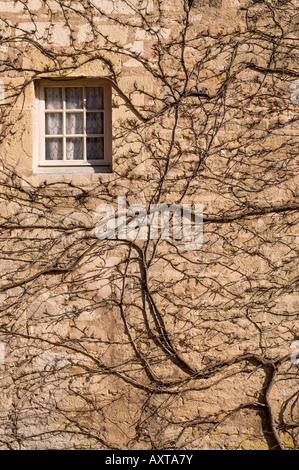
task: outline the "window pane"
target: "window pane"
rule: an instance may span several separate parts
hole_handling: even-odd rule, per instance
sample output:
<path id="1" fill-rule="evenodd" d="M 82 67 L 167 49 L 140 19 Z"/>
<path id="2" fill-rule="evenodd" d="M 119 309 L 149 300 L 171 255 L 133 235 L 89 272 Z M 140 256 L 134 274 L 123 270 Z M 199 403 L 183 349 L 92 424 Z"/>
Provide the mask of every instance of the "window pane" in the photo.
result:
<path id="1" fill-rule="evenodd" d="M 83 109 L 83 88 L 81 87 L 68 87 L 65 89 L 66 97 L 66 108 L 69 109 Z"/>
<path id="2" fill-rule="evenodd" d="M 104 159 L 104 138 L 87 138 L 87 159 L 90 160 L 100 160 Z"/>
<path id="3" fill-rule="evenodd" d="M 49 88 L 45 88 L 45 108 L 48 109 L 62 109 L 62 88 L 57 88 L 51 87 Z"/>
<path id="4" fill-rule="evenodd" d="M 83 160 L 83 138 L 70 138 L 66 139 L 66 159 L 69 160 Z"/>
<path id="5" fill-rule="evenodd" d="M 62 134 L 62 113 L 46 113 L 45 118 L 46 130 L 46 134 L 49 135 L 57 135 Z"/>
<path id="6" fill-rule="evenodd" d="M 63 158 L 63 143 L 62 139 L 56 138 L 52 138 L 50 139 L 46 139 L 46 160 L 62 160 Z"/>
<path id="7" fill-rule="evenodd" d="M 104 108 L 103 99 L 104 93 L 104 89 L 101 87 L 87 87 L 86 90 L 86 109 L 93 109 L 95 110 Z"/>
<path id="8" fill-rule="evenodd" d="M 104 132 L 104 128 L 103 113 L 86 113 L 86 133 L 89 134 L 103 134 Z"/>
<path id="9" fill-rule="evenodd" d="M 66 134 L 72 134 L 70 135 L 77 134 L 83 134 L 83 113 L 67 113 L 66 116 Z"/>

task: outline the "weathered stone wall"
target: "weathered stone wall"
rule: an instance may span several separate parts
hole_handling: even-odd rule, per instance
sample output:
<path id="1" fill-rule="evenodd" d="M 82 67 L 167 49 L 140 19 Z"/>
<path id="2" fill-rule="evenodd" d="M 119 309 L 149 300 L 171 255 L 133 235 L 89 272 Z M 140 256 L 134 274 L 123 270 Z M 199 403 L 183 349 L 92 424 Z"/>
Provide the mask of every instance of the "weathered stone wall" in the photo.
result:
<path id="1" fill-rule="evenodd" d="M 298 105 L 290 99 L 290 87 L 298 75 L 298 10 L 296 2 L 260 4 L 233 0 L 184 2 L 180 0 L 120 1 L 30 1 L 1 1 L 0 78 L 5 87 L 5 100 L 1 107 L 1 251 L 2 255 L 0 339 L 5 343 L 5 364 L 1 365 L 0 432 L 2 449 L 106 449 L 273 449 L 298 447 L 298 367 L 290 362 L 291 346 L 298 337 L 297 253 L 298 185 L 297 127 Z M 47 77 L 109 78 L 113 89 L 113 167 L 110 173 L 81 174 L 77 171 L 37 173 L 34 168 L 36 123 L 35 81 Z M 128 204 L 204 204 L 204 247 L 189 252 L 181 240 L 98 240 L 95 235 L 96 207 L 102 203 L 115 204 L 119 195 L 126 195 Z"/>

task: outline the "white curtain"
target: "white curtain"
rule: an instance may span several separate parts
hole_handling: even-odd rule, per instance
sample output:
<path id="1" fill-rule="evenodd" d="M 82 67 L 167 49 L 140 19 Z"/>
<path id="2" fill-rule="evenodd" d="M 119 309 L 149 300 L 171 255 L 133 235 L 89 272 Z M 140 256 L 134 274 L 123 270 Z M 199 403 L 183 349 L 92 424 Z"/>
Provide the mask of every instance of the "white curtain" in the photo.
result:
<path id="1" fill-rule="evenodd" d="M 62 110 L 62 88 L 56 87 L 45 88 L 45 108 L 48 110 Z M 45 118 L 45 129 L 46 135 L 62 135 L 62 113 L 46 113 Z M 51 138 L 46 140 L 46 160 L 63 160 L 63 142 L 62 138 Z"/>
<path id="2" fill-rule="evenodd" d="M 66 134 L 69 135 L 74 135 L 83 134 L 83 113 L 67 113 L 66 116 Z"/>
<path id="3" fill-rule="evenodd" d="M 63 140 L 58 138 L 53 138 L 49 139 L 46 139 L 46 160 L 63 160 Z"/>
<path id="4" fill-rule="evenodd" d="M 83 160 L 83 138 L 66 138 L 66 160 Z M 66 113 L 66 135 L 74 135 L 83 134 L 83 113 Z"/>
<path id="5" fill-rule="evenodd" d="M 83 109 L 83 88 L 81 87 L 67 87 L 65 90 L 66 108 L 69 109 Z"/>
<path id="6" fill-rule="evenodd" d="M 82 112 L 66 112 L 65 117 L 66 121 L 65 126 L 66 135 L 71 136 L 66 138 L 66 160 L 83 160 L 84 156 L 84 141 L 82 137 L 75 137 L 83 134 L 84 128 L 83 99 L 83 87 L 66 87 L 65 92 L 66 110 L 82 110 Z M 63 118 L 62 87 L 49 87 L 45 89 L 45 106 L 46 110 L 61 110 L 61 112 L 46 112 L 45 117 L 46 136 L 61 136 L 63 133 Z M 86 134 L 90 136 L 104 133 L 104 122 L 103 113 L 99 112 L 86 112 Z M 86 108 L 90 110 L 102 110 L 104 105 L 103 100 L 104 95 L 102 87 L 86 87 Z M 63 160 L 63 138 L 54 137 L 52 138 L 46 138 L 46 160 Z M 86 142 L 87 156 L 87 160 L 96 160 L 104 158 L 104 139 L 96 137 L 93 138 L 89 137 Z"/>
<path id="7" fill-rule="evenodd" d="M 102 138 L 87 138 L 87 143 L 86 147 L 87 151 L 87 160 L 99 160 L 104 159 L 104 139 Z"/>
<path id="8" fill-rule="evenodd" d="M 83 138 L 67 138 L 66 141 L 66 159 L 69 160 L 82 160 L 83 158 Z"/>
<path id="9" fill-rule="evenodd" d="M 45 108 L 48 109 L 52 110 L 53 109 L 57 110 L 62 109 L 62 88 L 54 88 L 50 87 L 52 88 L 45 88 Z"/>
<path id="10" fill-rule="evenodd" d="M 46 113 L 46 135 L 62 135 L 62 113 Z"/>
<path id="11" fill-rule="evenodd" d="M 99 110 L 104 108 L 103 97 L 104 97 L 103 88 L 101 87 L 86 87 L 86 109 L 91 110 L 91 109 L 95 110 Z"/>
<path id="12" fill-rule="evenodd" d="M 87 135 L 99 134 L 103 134 L 104 132 L 104 126 L 103 113 L 86 113 L 86 131 Z"/>

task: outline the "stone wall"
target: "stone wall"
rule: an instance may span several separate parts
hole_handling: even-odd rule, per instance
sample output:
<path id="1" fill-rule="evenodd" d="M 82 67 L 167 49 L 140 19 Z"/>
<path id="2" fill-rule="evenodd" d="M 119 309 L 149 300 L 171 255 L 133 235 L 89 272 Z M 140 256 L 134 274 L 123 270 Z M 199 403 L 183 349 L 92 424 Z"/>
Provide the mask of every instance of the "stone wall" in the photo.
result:
<path id="1" fill-rule="evenodd" d="M 181 0 L 83 1 L 31 0 L 1 2 L 0 77 L 5 93 L 1 114 L 1 296 L 0 340 L 5 344 L 5 362 L 1 365 L 0 444 L 1 449 L 298 449 L 298 366 L 289 360 L 298 336 L 297 254 L 298 184 L 297 126 L 298 104 L 290 97 L 298 72 L 298 10 L 296 2 L 259 4 L 234 0 L 185 2 Z M 36 81 L 47 78 L 106 78 L 112 85 L 112 171 L 107 173 L 81 173 L 79 169 L 46 172 L 36 171 Z M 103 203 L 116 205 L 118 196 L 126 196 L 128 204 L 204 204 L 204 244 L 200 250 L 187 250 L 183 240 L 98 240 L 95 234 L 96 207 Z"/>

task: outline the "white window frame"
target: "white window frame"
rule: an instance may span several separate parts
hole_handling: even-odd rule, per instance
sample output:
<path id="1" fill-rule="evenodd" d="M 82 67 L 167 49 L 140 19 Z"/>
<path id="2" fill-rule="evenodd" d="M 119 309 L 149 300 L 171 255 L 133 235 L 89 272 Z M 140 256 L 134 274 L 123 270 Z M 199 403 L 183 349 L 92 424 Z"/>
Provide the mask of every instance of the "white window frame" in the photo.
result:
<path id="1" fill-rule="evenodd" d="M 103 166 L 103 169 L 111 168 L 112 160 L 112 112 L 111 85 L 108 80 L 100 79 L 58 79 L 40 79 L 36 81 L 36 141 L 35 164 L 38 170 L 40 168 L 49 169 L 53 168 L 69 170 L 73 168 L 83 169 L 84 168 L 92 170 L 95 166 L 99 171 Z M 104 109 L 100 111 L 104 113 L 104 159 L 98 160 L 45 160 L 46 145 L 45 121 L 45 88 L 54 87 L 63 87 L 63 108 L 57 111 L 63 112 L 63 121 L 65 122 L 66 111 L 65 102 L 65 87 L 83 87 L 83 91 L 87 86 L 92 87 L 104 87 Z M 86 107 L 84 102 L 84 133 L 80 136 L 84 138 L 84 150 L 86 146 Z M 65 124 L 63 127 L 63 138 L 66 139 L 65 128 Z M 84 99 L 85 101 L 85 90 L 84 92 Z M 68 109 L 67 112 L 73 112 Z M 75 112 L 81 111 L 77 109 Z M 86 150 L 83 151 L 86 155 Z M 50 110 L 54 112 L 57 110 Z"/>

